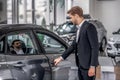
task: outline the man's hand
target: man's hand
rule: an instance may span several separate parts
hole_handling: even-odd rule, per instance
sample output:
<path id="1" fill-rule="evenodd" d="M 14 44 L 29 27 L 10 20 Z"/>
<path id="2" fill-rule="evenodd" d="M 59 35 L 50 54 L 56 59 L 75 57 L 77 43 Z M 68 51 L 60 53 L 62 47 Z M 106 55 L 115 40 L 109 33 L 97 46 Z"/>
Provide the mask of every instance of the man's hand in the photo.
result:
<path id="1" fill-rule="evenodd" d="M 90 77 L 95 76 L 95 67 L 90 67 L 88 71 L 88 76 Z"/>
<path id="2" fill-rule="evenodd" d="M 54 60 L 54 64 L 55 66 L 64 59 L 61 58 L 63 57 L 59 57 Z"/>

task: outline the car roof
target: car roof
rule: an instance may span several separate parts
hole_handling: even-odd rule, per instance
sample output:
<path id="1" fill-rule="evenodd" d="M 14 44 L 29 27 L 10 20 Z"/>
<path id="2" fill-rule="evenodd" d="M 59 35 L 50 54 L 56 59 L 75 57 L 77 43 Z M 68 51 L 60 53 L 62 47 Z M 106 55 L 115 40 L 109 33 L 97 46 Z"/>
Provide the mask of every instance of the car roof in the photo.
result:
<path id="1" fill-rule="evenodd" d="M 6 33 L 17 30 L 24 30 L 33 29 L 37 29 L 48 30 L 46 29 L 41 26 L 33 24 L 0 24 L 0 35 L 4 34 L 5 33 Z"/>
<path id="2" fill-rule="evenodd" d="M 39 30 L 37 29 L 44 31 L 42 30 L 55 34 L 57 39 L 59 39 L 59 36 L 51 31 L 46 29 L 39 25 L 33 24 L 0 24 L 0 36 L 13 31 L 22 30 L 27 30 L 34 29 Z M 65 41 L 61 39 L 62 41 L 62 43 L 63 41 L 65 45 L 68 46 L 68 45 Z"/>

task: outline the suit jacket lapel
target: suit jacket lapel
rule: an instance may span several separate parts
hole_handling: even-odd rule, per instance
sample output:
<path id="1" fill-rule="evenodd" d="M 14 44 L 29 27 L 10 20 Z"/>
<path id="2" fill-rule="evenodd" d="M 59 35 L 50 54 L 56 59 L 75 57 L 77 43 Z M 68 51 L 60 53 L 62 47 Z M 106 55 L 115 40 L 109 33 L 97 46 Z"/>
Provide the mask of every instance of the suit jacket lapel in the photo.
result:
<path id="1" fill-rule="evenodd" d="M 80 29 L 78 41 L 79 43 L 80 37 L 81 35 L 84 30 L 85 26 L 87 26 L 87 21 L 85 21 L 81 27 Z"/>

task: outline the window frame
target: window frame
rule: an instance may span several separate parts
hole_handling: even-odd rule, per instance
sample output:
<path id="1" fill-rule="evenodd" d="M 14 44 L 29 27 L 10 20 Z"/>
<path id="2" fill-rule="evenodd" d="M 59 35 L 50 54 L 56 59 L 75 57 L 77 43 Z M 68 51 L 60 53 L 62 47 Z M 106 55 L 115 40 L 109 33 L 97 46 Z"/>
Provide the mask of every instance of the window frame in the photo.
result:
<path id="1" fill-rule="evenodd" d="M 24 56 L 25 55 L 26 56 L 26 55 L 38 55 L 40 50 L 38 49 L 38 46 L 36 42 L 35 37 L 34 38 L 33 31 L 32 30 L 16 30 L 16 31 L 13 31 L 6 34 L 6 38 L 5 40 L 7 45 L 8 44 L 6 47 L 8 46 L 10 47 L 8 43 L 8 36 L 10 36 L 10 35 L 16 35 L 20 33 L 24 33 L 24 34 L 27 34 L 29 37 L 35 49 L 36 49 L 36 54 L 28 54 L 28 53 L 27 54 L 14 54 L 14 55 L 20 55 L 21 56 L 21 55 Z M 10 54 L 10 50 L 6 49 L 6 53 L 10 55 L 13 55 L 13 54 Z M 39 51 L 38 51 L 39 50 Z"/>
<path id="2" fill-rule="evenodd" d="M 5 40 L 5 36 L 4 34 L 1 38 L 0 36 L 0 42 L 3 41 L 3 51 L 0 51 L 0 54 L 5 54 L 6 50 Z"/>
<path id="3" fill-rule="evenodd" d="M 46 30 L 34 30 L 35 33 L 36 33 L 36 36 L 38 40 L 40 42 L 40 44 L 44 50 L 46 54 L 48 54 L 45 50 L 42 44 L 42 42 L 39 40 L 39 38 L 38 38 L 37 33 L 43 34 L 53 38 L 55 40 L 60 43 L 61 45 L 63 45 L 65 49 L 65 51 L 68 48 L 68 44 L 55 34 L 49 31 Z M 54 53 L 51 53 L 51 54 L 54 54 Z M 62 41 L 63 41 L 63 42 Z M 49 54 L 50 54 L 50 53 Z"/>

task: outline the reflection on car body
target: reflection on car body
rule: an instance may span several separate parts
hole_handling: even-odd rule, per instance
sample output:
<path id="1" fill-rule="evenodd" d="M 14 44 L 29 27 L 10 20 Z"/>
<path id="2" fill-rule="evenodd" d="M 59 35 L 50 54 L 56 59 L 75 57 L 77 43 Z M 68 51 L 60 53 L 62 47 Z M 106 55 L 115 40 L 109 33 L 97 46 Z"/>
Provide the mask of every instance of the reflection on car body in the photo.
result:
<path id="1" fill-rule="evenodd" d="M 53 66 L 53 59 L 59 56 L 67 49 L 68 45 L 68 44 L 59 37 L 52 32 L 49 31 L 45 29 L 40 26 L 29 24 L 8 24 L 4 25 L 0 25 L 0 78 L 3 80 L 67 80 L 70 78 L 69 73 L 71 67 L 76 67 L 74 64 L 74 54 L 70 54 L 72 55 L 67 59 L 62 62 L 57 66 Z M 23 54 L 11 54 L 11 50 L 10 49 L 12 41 L 16 39 L 18 39 L 24 42 L 24 46 L 21 47 L 25 49 L 25 53 Z"/>

